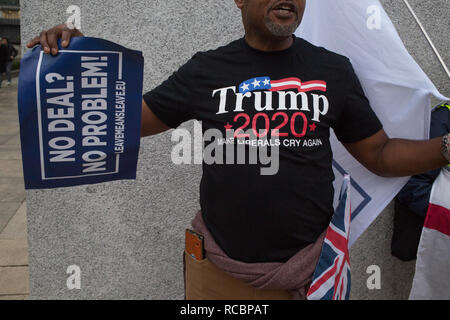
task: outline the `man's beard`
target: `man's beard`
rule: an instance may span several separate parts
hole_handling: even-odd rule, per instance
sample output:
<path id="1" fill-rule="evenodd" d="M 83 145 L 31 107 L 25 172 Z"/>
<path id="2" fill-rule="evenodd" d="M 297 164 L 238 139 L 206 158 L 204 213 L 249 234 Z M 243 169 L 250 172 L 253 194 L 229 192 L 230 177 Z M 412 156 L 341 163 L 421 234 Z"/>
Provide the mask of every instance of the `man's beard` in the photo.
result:
<path id="1" fill-rule="evenodd" d="M 269 17 L 265 17 L 265 24 L 267 28 L 274 36 L 281 37 L 287 37 L 292 35 L 296 30 L 300 24 L 300 21 L 296 21 L 289 25 L 282 25 L 274 23 Z"/>

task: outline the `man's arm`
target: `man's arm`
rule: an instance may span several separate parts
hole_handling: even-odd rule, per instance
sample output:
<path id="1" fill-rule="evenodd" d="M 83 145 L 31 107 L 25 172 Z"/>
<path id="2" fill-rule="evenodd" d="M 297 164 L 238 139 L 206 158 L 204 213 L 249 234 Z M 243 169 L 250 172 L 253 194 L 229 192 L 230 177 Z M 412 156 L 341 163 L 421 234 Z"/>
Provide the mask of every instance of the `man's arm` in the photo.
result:
<path id="1" fill-rule="evenodd" d="M 170 129 L 167 125 L 162 122 L 151 110 L 147 105 L 143 99 L 142 101 L 142 109 L 141 132 L 141 137 L 143 137 L 160 133 Z"/>
<path id="2" fill-rule="evenodd" d="M 408 176 L 418 174 L 447 165 L 447 161 L 441 152 L 442 137 L 426 141 L 418 141 L 399 139 L 390 139 L 386 134 L 384 130 L 381 130 L 372 136 L 357 142 L 344 144 L 347 150 L 362 164 L 368 169 L 377 175 L 386 177 L 403 176 Z"/>

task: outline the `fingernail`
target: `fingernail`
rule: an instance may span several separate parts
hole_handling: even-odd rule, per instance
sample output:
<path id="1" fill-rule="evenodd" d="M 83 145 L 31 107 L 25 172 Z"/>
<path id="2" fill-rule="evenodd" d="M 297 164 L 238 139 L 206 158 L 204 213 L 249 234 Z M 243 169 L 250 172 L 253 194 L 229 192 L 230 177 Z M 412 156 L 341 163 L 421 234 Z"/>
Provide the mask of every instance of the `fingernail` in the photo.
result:
<path id="1" fill-rule="evenodd" d="M 52 51 L 52 52 L 55 56 L 57 53 L 57 49 L 53 48 Z"/>
<path id="2" fill-rule="evenodd" d="M 49 47 L 44 47 L 44 51 L 47 53 L 49 53 L 50 50 Z"/>
<path id="3" fill-rule="evenodd" d="M 66 47 L 68 44 L 66 40 L 62 41 L 62 46 Z"/>

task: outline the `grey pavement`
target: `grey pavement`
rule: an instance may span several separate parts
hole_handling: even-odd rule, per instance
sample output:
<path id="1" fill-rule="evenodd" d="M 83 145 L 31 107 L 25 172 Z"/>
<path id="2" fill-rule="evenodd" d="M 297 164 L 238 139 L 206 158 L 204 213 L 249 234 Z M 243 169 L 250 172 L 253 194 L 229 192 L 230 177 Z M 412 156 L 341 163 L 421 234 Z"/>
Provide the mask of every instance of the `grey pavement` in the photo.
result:
<path id="1" fill-rule="evenodd" d="M 17 107 L 17 86 L 18 78 L 14 77 L 11 86 L 7 87 L 4 81 L 0 90 L 0 300 L 21 300 L 29 298 L 29 278 L 28 257 L 27 224 L 25 194 L 23 180 L 18 116 Z"/>

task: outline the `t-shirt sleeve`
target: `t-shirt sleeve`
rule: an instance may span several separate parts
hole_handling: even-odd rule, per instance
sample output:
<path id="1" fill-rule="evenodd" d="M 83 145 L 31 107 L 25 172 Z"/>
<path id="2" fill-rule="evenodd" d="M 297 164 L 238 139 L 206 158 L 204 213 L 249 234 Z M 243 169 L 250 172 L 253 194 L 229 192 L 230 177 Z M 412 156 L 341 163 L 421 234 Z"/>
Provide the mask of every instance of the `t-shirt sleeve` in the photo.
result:
<path id="1" fill-rule="evenodd" d="M 195 56 L 182 66 L 160 85 L 152 90 L 146 93 L 143 98 L 147 105 L 158 118 L 167 125 L 172 128 L 177 128 L 181 123 L 195 118 L 195 84 L 198 70 L 197 66 L 198 62 Z"/>
<path id="2" fill-rule="evenodd" d="M 348 60 L 347 92 L 343 101 L 342 110 L 336 123 L 333 128 L 338 139 L 343 143 L 351 143 L 359 141 L 369 137 L 381 130 L 383 126 L 371 107 L 369 102 L 353 69 L 350 62 Z"/>

